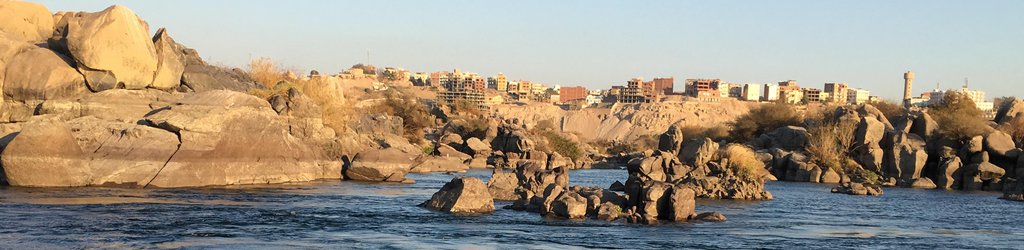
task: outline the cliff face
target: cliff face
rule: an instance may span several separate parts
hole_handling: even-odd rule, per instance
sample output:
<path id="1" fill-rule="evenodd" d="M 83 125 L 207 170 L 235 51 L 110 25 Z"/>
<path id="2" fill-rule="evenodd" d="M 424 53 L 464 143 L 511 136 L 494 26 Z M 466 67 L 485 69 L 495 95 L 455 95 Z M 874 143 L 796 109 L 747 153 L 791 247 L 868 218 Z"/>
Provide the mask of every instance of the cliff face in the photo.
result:
<path id="1" fill-rule="evenodd" d="M 739 116 L 748 112 L 750 108 L 758 104 L 735 101 L 727 101 L 720 103 L 686 102 L 672 102 L 641 104 L 617 104 L 610 108 L 591 108 L 573 111 L 566 111 L 552 105 L 544 104 L 535 104 L 519 106 L 515 105 L 503 105 L 492 108 L 495 115 L 502 118 L 520 120 L 527 124 L 536 124 L 546 120 L 550 120 L 560 127 L 563 132 L 578 133 L 581 139 L 593 141 L 616 141 L 631 140 L 643 136 L 648 136 L 661 133 L 674 124 L 685 126 L 707 127 L 723 125 L 734 120 Z"/>

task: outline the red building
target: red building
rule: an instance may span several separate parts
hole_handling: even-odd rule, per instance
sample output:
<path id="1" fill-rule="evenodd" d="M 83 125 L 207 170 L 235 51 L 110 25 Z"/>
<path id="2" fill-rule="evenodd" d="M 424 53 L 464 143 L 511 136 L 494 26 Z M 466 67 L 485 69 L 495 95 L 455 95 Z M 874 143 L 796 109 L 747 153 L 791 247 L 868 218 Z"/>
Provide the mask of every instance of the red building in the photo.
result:
<path id="1" fill-rule="evenodd" d="M 662 94 L 667 95 L 672 94 L 674 90 L 674 78 L 669 77 L 671 78 L 654 78 L 653 80 L 654 84 L 654 88 L 659 91 L 662 91 Z"/>
<path id="2" fill-rule="evenodd" d="M 560 102 L 569 102 L 577 100 L 584 100 L 588 94 L 588 92 L 586 88 L 579 86 L 574 87 L 561 87 L 559 90 Z"/>

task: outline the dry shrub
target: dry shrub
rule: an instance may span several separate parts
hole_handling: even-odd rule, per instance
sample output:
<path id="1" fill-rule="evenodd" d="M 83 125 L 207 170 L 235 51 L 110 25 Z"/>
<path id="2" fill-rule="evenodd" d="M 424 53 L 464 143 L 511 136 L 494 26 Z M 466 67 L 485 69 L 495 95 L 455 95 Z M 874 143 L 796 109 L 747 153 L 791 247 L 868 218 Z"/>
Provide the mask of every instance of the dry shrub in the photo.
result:
<path id="1" fill-rule="evenodd" d="M 958 92 L 947 92 L 942 102 L 929 108 L 929 113 L 939 126 L 939 133 L 947 138 L 955 140 L 964 140 L 977 136 L 986 134 L 993 129 L 988 124 L 988 119 L 984 118 L 984 114 L 968 96 Z"/>
<path id="2" fill-rule="evenodd" d="M 766 133 L 780 127 L 791 126 L 798 126 L 802 124 L 803 120 L 800 114 L 789 104 L 775 103 L 767 103 L 751 109 L 749 113 L 739 116 L 731 125 L 732 129 L 731 133 L 734 140 L 739 141 L 748 141 L 754 138 L 758 135 Z"/>
<path id="3" fill-rule="evenodd" d="M 684 138 L 690 139 L 701 138 L 710 138 L 716 141 L 727 140 L 731 139 L 729 128 L 723 125 L 720 125 L 708 127 L 704 127 L 689 125 L 681 128 L 682 133 Z"/>
<path id="4" fill-rule="evenodd" d="M 405 98 L 402 94 L 396 91 L 389 91 L 384 94 L 385 97 L 383 102 L 370 108 L 368 112 L 384 113 L 393 116 L 401 117 L 403 120 L 403 125 L 405 132 L 404 136 L 413 143 L 420 143 L 425 138 L 424 129 L 434 125 L 434 118 L 424 104 L 414 99 Z"/>
<path id="5" fill-rule="evenodd" d="M 728 159 L 729 166 L 735 174 L 747 180 L 756 180 L 758 172 L 765 168 L 765 164 L 759 160 L 758 160 L 754 150 L 749 147 L 739 144 L 728 144 L 724 149 L 720 150 L 720 156 L 724 159 Z"/>
<path id="6" fill-rule="evenodd" d="M 287 77 L 287 72 L 274 62 L 272 59 L 263 57 L 250 60 L 248 72 L 250 76 L 253 80 L 267 88 L 271 88 L 281 81 L 288 81 Z"/>
<path id="7" fill-rule="evenodd" d="M 892 101 L 886 100 L 881 100 L 877 101 L 868 102 L 868 103 L 879 110 L 886 118 L 890 120 L 894 120 L 905 113 L 905 110 L 901 104 Z"/>
<path id="8" fill-rule="evenodd" d="M 820 166 L 830 168 L 838 172 L 843 172 L 846 168 L 845 164 L 849 158 L 848 153 L 853 144 L 857 123 L 852 120 L 838 120 L 827 117 L 822 120 L 814 123 L 818 124 L 808 129 L 809 137 L 807 151 L 815 162 Z"/>
<path id="9" fill-rule="evenodd" d="M 579 144 L 563 136 L 557 132 L 553 131 L 545 131 L 541 134 L 547 139 L 548 147 L 551 151 L 556 152 L 565 157 L 567 157 L 575 161 L 579 160 L 583 155 L 582 151 Z"/>

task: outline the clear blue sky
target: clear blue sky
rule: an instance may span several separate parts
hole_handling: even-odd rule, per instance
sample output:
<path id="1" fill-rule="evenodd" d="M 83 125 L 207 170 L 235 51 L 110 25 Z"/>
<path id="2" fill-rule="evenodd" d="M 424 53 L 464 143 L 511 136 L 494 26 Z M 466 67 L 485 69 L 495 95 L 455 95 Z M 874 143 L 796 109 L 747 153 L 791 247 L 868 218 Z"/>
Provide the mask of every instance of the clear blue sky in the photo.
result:
<path id="1" fill-rule="evenodd" d="M 198 50 L 207 60 L 242 68 L 251 57 L 272 57 L 288 68 L 335 72 L 364 61 L 369 50 L 371 63 L 378 66 L 397 66 L 416 71 L 436 71 L 457 68 L 490 76 L 502 72 L 514 79 L 527 79 L 545 83 L 603 88 L 623 84 L 632 77 L 673 76 L 679 89 L 684 78 L 719 78 L 731 82 L 774 82 L 795 78 L 802 86 L 821 88 L 824 82 L 846 82 L 891 100 L 902 96 L 902 72 L 912 69 L 916 74 L 916 94 L 941 84 L 943 88 L 959 87 L 968 76 L 972 87 L 988 92 L 988 98 L 1007 95 L 1024 96 L 1024 1 L 803 1 L 597 1 L 591 0 L 531 1 L 242 1 L 238 0 L 114 1 L 40 1 L 52 10 L 99 11 L 112 4 L 126 5 L 150 23 L 152 31 L 165 26 L 176 40 Z"/>

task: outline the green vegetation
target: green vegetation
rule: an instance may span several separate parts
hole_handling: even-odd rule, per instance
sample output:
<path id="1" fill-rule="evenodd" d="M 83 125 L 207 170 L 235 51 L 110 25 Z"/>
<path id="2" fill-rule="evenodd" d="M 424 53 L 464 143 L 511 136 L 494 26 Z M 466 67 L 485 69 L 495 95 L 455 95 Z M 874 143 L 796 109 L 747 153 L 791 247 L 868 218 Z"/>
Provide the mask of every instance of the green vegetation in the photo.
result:
<path id="1" fill-rule="evenodd" d="M 955 92 L 948 92 L 941 103 L 934 105 L 929 109 L 929 113 L 935 121 L 939 124 L 939 133 L 948 138 L 956 140 L 963 140 L 988 133 L 992 128 L 988 125 L 988 121 L 984 116 L 983 112 L 977 108 L 975 103 L 967 96 L 963 94 Z"/>
<path id="2" fill-rule="evenodd" d="M 734 140 L 739 141 L 748 141 L 754 138 L 755 136 L 769 132 L 780 127 L 801 125 L 803 120 L 799 113 L 791 106 L 787 104 L 775 103 L 769 103 L 753 108 L 750 112 L 739 117 L 731 124 L 732 129 L 731 133 Z"/>
<path id="3" fill-rule="evenodd" d="M 565 157 L 567 157 L 575 161 L 579 160 L 583 157 L 583 153 L 580 149 L 580 145 L 577 143 L 563 136 L 557 132 L 553 131 L 545 131 L 541 133 L 548 141 L 548 147 L 553 151 Z"/>

